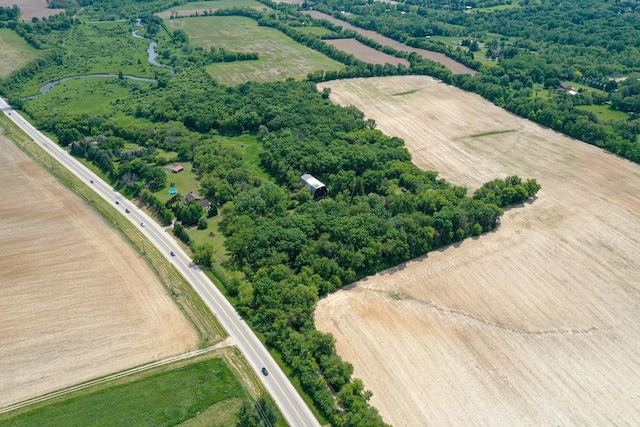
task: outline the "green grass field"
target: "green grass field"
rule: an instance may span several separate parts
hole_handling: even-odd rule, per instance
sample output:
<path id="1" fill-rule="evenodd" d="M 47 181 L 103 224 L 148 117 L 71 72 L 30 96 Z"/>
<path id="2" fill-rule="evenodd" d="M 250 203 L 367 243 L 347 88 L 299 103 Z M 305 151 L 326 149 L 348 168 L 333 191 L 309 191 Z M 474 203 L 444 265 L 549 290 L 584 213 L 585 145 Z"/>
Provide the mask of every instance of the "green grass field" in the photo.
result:
<path id="1" fill-rule="evenodd" d="M 608 105 L 586 105 L 584 106 L 578 106 L 577 108 L 584 111 L 588 111 L 594 113 L 597 117 L 599 121 L 604 121 L 627 120 L 630 116 L 624 112 L 611 109 Z"/>
<path id="2" fill-rule="evenodd" d="M 226 85 L 234 85 L 250 81 L 262 82 L 282 80 L 288 77 L 303 78 L 310 72 L 317 70 L 335 70 L 343 68 L 342 64 L 300 44 L 276 30 L 268 27 L 259 27 L 254 20 L 243 17 L 218 17 L 214 16 L 164 20 L 170 30 L 182 29 L 187 33 L 193 46 L 209 48 L 214 47 L 235 51 L 258 52 L 260 59 L 253 61 L 240 61 L 224 63 L 215 63 L 207 66 L 207 71 L 219 82 Z"/>
<path id="3" fill-rule="evenodd" d="M 0 58 L 3 58 L 0 62 L 0 78 L 5 78 L 12 72 L 20 68 L 38 57 L 38 52 L 30 46 L 19 36 L 12 30 L 3 27 L 0 31 Z"/>
<path id="4" fill-rule="evenodd" d="M 173 426 L 197 416 L 217 403 L 232 399 L 234 404 L 246 396 L 244 389 L 232 371 L 222 359 L 210 359 L 184 366 L 160 369 L 133 381 L 98 390 L 78 392 L 75 396 L 37 408 L 0 422 L 0 426 L 103 426 L 107 425 L 146 426 Z M 225 420 L 220 420 L 220 425 L 233 423 L 236 414 L 224 411 Z"/>
<path id="5" fill-rule="evenodd" d="M 238 7 L 247 7 L 266 6 L 254 0 L 216 0 L 212 1 L 207 1 L 191 2 L 168 9 L 170 11 L 190 10 L 205 9 L 218 9 Z"/>
<path id="6" fill-rule="evenodd" d="M 103 115 L 109 113 L 113 108 L 112 104 L 115 100 L 127 98 L 132 88 L 137 87 L 144 89 L 151 87 L 151 83 L 137 81 L 125 80 L 122 85 L 117 78 L 90 77 L 92 78 L 85 78 L 70 79 L 52 88 L 50 92 L 38 98 L 27 101 L 29 112 L 35 116 L 42 117 L 53 115 L 59 116 L 63 114 L 71 117 L 84 113 L 88 114 Z"/>

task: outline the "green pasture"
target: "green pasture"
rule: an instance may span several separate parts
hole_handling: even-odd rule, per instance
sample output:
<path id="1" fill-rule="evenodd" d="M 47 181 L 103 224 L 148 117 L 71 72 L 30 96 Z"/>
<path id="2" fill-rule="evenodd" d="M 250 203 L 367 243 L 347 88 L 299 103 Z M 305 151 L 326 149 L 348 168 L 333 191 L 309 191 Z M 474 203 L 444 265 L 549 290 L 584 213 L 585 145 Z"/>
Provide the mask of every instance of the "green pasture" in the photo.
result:
<path id="1" fill-rule="evenodd" d="M 207 72 L 219 82 L 226 85 L 235 85 L 250 81 L 263 82 L 283 80 L 289 77 L 304 78 L 310 72 L 318 70 L 335 70 L 343 68 L 342 64 L 298 43 L 275 29 L 258 26 L 256 21 L 243 17 L 226 17 L 208 16 L 168 20 L 164 20 L 170 30 L 182 29 L 187 33 L 193 46 L 208 48 L 216 47 L 233 51 L 258 52 L 259 60 L 216 63 L 207 66 Z"/>
<path id="2" fill-rule="evenodd" d="M 599 121 L 609 121 L 624 120 L 628 120 L 629 116 L 628 114 L 624 112 L 611 109 L 609 105 L 585 105 L 576 107 L 581 110 L 591 112 L 595 114 Z"/>
<path id="3" fill-rule="evenodd" d="M 170 11 L 191 10 L 220 9 L 238 7 L 253 7 L 262 6 L 266 8 L 267 6 L 255 0 L 215 0 L 213 1 L 209 1 L 189 2 L 166 10 Z"/>
<path id="4" fill-rule="evenodd" d="M 99 426 L 112 425 L 141 426 L 173 426 L 192 418 L 216 404 L 229 400 L 236 406 L 246 395 L 244 389 L 232 371 L 222 359 L 210 359 L 188 365 L 156 370 L 152 373 L 132 381 L 93 391 L 80 391 L 68 397 L 0 421 L 0 426 Z M 216 425 L 232 425 L 236 419 L 234 412 L 223 411 L 224 419 L 216 420 Z"/>
<path id="5" fill-rule="evenodd" d="M 0 78 L 5 78 L 12 72 L 19 69 L 26 64 L 38 57 L 38 52 L 12 30 L 7 28 L 0 28 L 0 58 L 3 58 L 0 62 Z"/>
<path id="6" fill-rule="evenodd" d="M 130 80 L 126 79 L 121 82 L 117 77 L 109 78 L 101 77 L 70 79 L 52 88 L 49 93 L 34 99 L 27 101 L 27 108 L 32 115 L 41 118 L 54 115 L 58 117 L 62 114 L 72 117 L 80 114 L 105 115 L 113 111 L 113 103 L 119 99 L 123 100 L 129 97 L 132 90 L 141 89 L 148 89 L 153 84 L 144 82 Z"/>

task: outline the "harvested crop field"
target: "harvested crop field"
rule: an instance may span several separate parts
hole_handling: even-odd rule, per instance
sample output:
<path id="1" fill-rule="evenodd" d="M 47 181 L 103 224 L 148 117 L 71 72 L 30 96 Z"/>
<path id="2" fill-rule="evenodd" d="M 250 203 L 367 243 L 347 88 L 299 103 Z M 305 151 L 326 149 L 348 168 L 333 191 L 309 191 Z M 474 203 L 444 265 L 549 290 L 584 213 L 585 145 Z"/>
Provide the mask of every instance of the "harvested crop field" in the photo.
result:
<path id="1" fill-rule="evenodd" d="M 331 45 L 365 62 L 373 64 L 378 64 L 383 65 L 388 63 L 394 65 L 402 64 L 406 66 L 410 65 L 409 61 L 405 59 L 392 56 L 376 50 L 363 44 L 355 39 L 335 39 L 333 40 L 325 40 L 326 43 Z"/>
<path id="2" fill-rule="evenodd" d="M 640 417 L 640 254 L 640 166 L 507 113 L 479 97 L 423 76 L 328 81 L 319 87 L 330 87 L 332 101 L 358 107 L 386 133 L 404 138 L 417 166 L 438 170 L 448 181 L 476 188 L 490 179 L 516 174 L 524 178 L 536 178 L 542 186 L 536 201 L 507 210 L 497 230 L 443 249 L 360 282 L 321 300 L 315 314 L 317 328 L 335 335 L 339 354 L 355 366 L 355 373 L 374 394 L 371 402 L 393 426 L 444 425 L 634 425 Z"/>
<path id="3" fill-rule="evenodd" d="M 463 64 L 452 59 L 441 53 L 412 47 L 372 31 L 363 29 L 352 25 L 345 21 L 335 18 L 330 15 L 316 11 L 303 11 L 314 19 L 326 20 L 345 29 L 354 31 L 368 38 L 376 41 L 382 45 L 391 47 L 399 51 L 414 52 L 424 58 L 441 64 L 450 69 L 455 74 L 466 74 L 475 75 L 476 71 L 468 67 Z"/>
<path id="4" fill-rule="evenodd" d="M 27 22 L 31 22 L 32 18 L 36 17 L 40 19 L 64 12 L 64 9 L 52 9 L 47 7 L 47 0 L 0 0 L 0 6 L 5 7 L 12 7 L 13 5 L 17 5 L 22 13 L 21 20 Z"/>
<path id="5" fill-rule="evenodd" d="M 30 398 L 88 380 L 182 352 L 197 345 L 197 335 L 145 262 L 121 237 L 83 202 L 25 155 L 7 138 L 0 136 L 0 223 L 0 245 L 2 252 L 0 259 L 0 380 L 0 408 Z"/>

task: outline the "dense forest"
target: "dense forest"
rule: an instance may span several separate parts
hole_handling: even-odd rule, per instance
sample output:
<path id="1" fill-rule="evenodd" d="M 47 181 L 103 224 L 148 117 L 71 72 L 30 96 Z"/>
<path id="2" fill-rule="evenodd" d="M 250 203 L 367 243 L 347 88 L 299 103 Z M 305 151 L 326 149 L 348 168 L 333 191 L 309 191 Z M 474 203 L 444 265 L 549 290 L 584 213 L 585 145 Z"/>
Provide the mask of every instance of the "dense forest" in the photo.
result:
<path id="1" fill-rule="evenodd" d="M 446 245 L 497 228 L 505 207 L 530 201 L 541 187 L 533 180 L 514 176 L 489 182 L 473 193 L 440 179 L 436 171 L 424 171 L 414 166 L 402 140 L 382 133 L 354 107 L 345 108 L 332 104 L 329 91 L 318 92 L 313 80 L 351 76 L 384 75 L 412 72 L 433 73 L 464 87 L 482 79 L 450 76 L 443 68 L 411 56 L 412 67 L 376 67 L 329 48 L 317 37 L 299 35 L 287 18 L 295 11 L 257 16 L 260 24 L 277 28 L 299 41 L 341 61 L 347 70 L 335 74 L 313 73 L 307 81 L 288 80 L 261 84 L 251 82 L 232 87 L 220 86 L 202 67 L 230 53 L 214 49 L 191 49 L 186 33 L 169 33 L 155 17 L 143 15 L 142 21 L 160 41 L 160 55 L 176 69 L 174 75 L 165 70 L 153 73 L 157 83 L 145 87 L 127 82 L 121 75 L 115 83 L 127 93 L 111 101 L 108 113 L 94 113 L 39 110 L 21 96 L 28 86 L 72 72 L 79 73 L 98 62 L 99 49 L 79 50 L 86 33 L 112 47 L 111 57 L 134 47 L 135 39 L 117 44 L 118 37 L 128 36 L 134 22 L 123 22 L 98 34 L 79 31 L 80 23 L 64 14 L 42 22 L 10 25 L 33 46 L 45 52 L 40 59 L 3 80 L 0 90 L 74 155 L 92 161 L 116 187 L 150 207 L 162 224 L 178 220 L 173 233 L 187 244 L 191 243 L 187 228 L 200 225 L 206 214 L 198 203 L 183 204 L 178 196 L 162 204 L 153 192 L 166 184 L 165 161 L 156 151 L 174 152 L 174 160 L 192 163 L 200 181 L 201 191 L 215 206 L 208 215 L 222 214 L 219 230 L 231 259 L 221 265 L 213 256 L 210 244 L 192 244 L 193 258 L 199 264 L 211 268 L 242 315 L 282 357 L 316 405 L 333 426 L 384 426 L 376 410 L 367 403 L 371 395 L 360 381 L 351 377 L 353 368 L 336 354 L 333 338 L 314 329 L 313 311 L 318 298 L 354 281 Z M 167 6 L 161 2 L 111 2 L 96 0 L 82 4 L 91 16 L 121 16 L 137 8 L 150 12 Z M 222 140 L 242 135 L 254 135 L 261 152 L 258 166 L 249 164 L 238 149 Z M 300 175 L 310 173 L 327 185 L 329 196 L 317 201 L 300 182 Z M 632 87 L 625 93 L 621 84 L 619 104 L 636 93 Z M 78 45 L 73 53 L 59 48 L 61 40 Z M 141 61 L 124 65 L 153 74 Z M 236 9 L 230 13 L 253 16 L 259 12 Z M 252 54 L 235 60 L 256 60 Z M 126 144 L 136 144 L 136 150 L 125 149 Z"/>

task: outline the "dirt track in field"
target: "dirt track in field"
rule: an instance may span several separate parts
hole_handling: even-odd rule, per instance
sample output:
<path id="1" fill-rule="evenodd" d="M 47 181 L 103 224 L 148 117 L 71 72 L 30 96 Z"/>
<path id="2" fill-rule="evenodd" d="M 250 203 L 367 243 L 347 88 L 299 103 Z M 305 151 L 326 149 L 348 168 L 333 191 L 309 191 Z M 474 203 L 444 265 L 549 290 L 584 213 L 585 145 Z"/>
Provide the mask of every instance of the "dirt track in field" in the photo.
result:
<path id="1" fill-rule="evenodd" d="M 384 46 L 389 46 L 399 51 L 414 52 L 424 58 L 441 64 L 450 69 L 455 74 L 466 74 L 475 75 L 476 71 L 455 60 L 448 57 L 442 53 L 416 48 L 409 46 L 370 30 L 366 30 L 352 25 L 345 21 L 335 18 L 330 15 L 316 11 L 303 11 L 314 19 L 326 20 L 345 29 L 354 31 L 368 38 L 376 41 Z"/>
<path id="2" fill-rule="evenodd" d="M 337 39 L 333 40 L 325 40 L 325 42 L 357 58 L 368 63 L 383 65 L 387 63 L 394 65 L 402 64 L 408 67 L 410 64 L 408 60 L 401 58 L 397 58 L 393 56 L 383 53 L 363 44 L 355 39 Z"/>
<path id="3" fill-rule="evenodd" d="M 42 19 L 42 17 L 47 17 L 59 14 L 65 10 L 63 9 L 48 9 L 46 0 L 0 0 L 0 6 L 5 7 L 11 7 L 16 4 L 20 9 L 22 13 L 21 20 L 27 22 L 31 22 L 32 18 L 35 17 Z"/>
<path id="4" fill-rule="evenodd" d="M 8 139 L 0 136 L 0 245 L 2 251 L 0 265 L 0 407 L 98 377 L 182 352 L 197 345 L 196 334 L 144 261 L 121 238 L 78 198 L 27 157 Z"/>
<path id="5" fill-rule="evenodd" d="M 640 166 L 507 113 L 479 97 L 425 77 L 411 76 L 337 81 L 319 85 L 331 87 L 331 100 L 344 105 L 354 105 L 378 122 L 378 128 L 388 134 L 403 137 L 418 166 L 439 171 L 448 181 L 476 188 L 490 179 L 514 174 L 539 180 L 543 187 L 533 203 L 507 210 L 497 231 L 446 248 L 360 282 L 319 302 L 315 321 L 320 330 L 335 334 L 339 354 L 355 366 L 355 373 L 374 394 L 371 402 L 393 426 L 440 425 L 634 425 L 640 417 L 640 198 Z"/>

